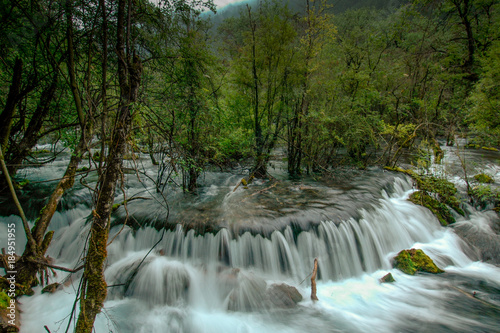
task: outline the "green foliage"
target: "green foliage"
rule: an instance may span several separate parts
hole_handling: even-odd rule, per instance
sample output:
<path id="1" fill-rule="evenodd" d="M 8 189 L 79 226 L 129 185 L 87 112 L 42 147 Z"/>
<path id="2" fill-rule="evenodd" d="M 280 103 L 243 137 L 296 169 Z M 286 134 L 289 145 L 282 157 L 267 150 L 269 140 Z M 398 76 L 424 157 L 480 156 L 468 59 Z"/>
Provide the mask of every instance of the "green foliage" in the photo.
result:
<path id="1" fill-rule="evenodd" d="M 481 140 L 481 144 L 492 145 L 500 145 L 500 42 L 494 42 L 491 48 L 482 59 L 482 72 L 481 77 L 469 99 L 472 106 L 468 119 L 475 133 Z"/>
<path id="2" fill-rule="evenodd" d="M 402 250 L 394 259 L 394 267 L 409 275 L 414 275 L 418 272 L 425 272 L 434 274 L 443 273 L 444 271 L 437 267 L 431 258 L 426 255 L 422 250 L 418 249 L 412 249 L 408 250 Z"/>
<path id="3" fill-rule="evenodd" d="M 500 189 L 494 189 L 489 185 L 480 184 L 480 185 L 475 186 L 469 191 L 469 195 L 472 199 L 474 204 L 484 209 L 488 206 L 494 206 L 498 213 L 500 206 Z"/>

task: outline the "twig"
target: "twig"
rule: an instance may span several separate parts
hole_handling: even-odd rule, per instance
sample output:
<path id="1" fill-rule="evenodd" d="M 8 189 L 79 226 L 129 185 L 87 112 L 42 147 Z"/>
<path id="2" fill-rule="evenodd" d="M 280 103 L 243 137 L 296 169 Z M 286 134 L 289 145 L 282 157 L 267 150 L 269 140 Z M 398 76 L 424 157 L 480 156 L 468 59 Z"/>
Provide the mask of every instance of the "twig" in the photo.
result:
<path id="1" fill-rule="evenodd" d="M 83 269 L 84 265 L 82 265 L 74 269 L 71 269 L 60 266 L 54 265 L 35 259 L 31 259 L 27 259 L 31 262 L 38 264 L 54 269 L 72 273 L 75 273 Z"/>

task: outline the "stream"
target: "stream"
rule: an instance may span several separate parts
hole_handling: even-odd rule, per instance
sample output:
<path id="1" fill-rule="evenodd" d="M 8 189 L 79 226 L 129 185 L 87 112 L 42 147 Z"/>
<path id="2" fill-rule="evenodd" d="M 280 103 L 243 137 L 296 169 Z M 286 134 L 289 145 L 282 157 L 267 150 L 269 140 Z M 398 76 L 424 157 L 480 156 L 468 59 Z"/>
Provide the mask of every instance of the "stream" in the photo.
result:
<path id="1" fill-rule="evenodd" d="M 499 216 L 491 210 L 479 211 L 465 204 L 466 217 L 456 216 L 457 221 L 452 227 L 442 227 L 431 212 L 406 200 L 416 188 L 408 176 L 374 168 L 362 171 L 350 170 L 340 171 L 328 180 L 308 178 L 288 180 L 283 165 L 277 162 L 271 170 L 274 179 L 235 188 L 244 173 L 239 169 L 229 172 L 207 172 L 201 177 L 198 195 L 187 195 L 174 186 L 167 186 L 166 203 L 149 178 L 156 179 L 156 169 L 144 154 L 136 162 L 126 161 L 128 168 L 138 167 L 141 173 L 127 172 L 123 188 L 118 191 L 115 202 L 122 202 L 125 198 L 140 197 L 117 209 L 113 215 L 105 274 L 108 285 L 108 297 L 96 321 L 95 332 L 204 332 L 208 333 L 315 332 L 500 332 L 500 273 L 498 251 L 500 245 L 498 233 Z M 56 231 L 48 253 L 56 265 L 72 268 L 78 266 L 88 237 L 92 198 L 88 189 L 78 184 L 65 197 L 51 224 L 51 229 Z M 36 287 L 34 297 L 21 296 L 21 332 L 33 333 L 46 332 L 44 324 L 53 332 L 64 332 L 76 322 L 78 309 L 72 314 L 81 274 L 58 273 L 51 281 L 63 284 L 55 293 L 41 293 L 41 287 Z M 68 156 L 42 167 L 23 169 L 20 174 L 32 182 L 23 193 L 28 216 L 34 216 L 54 182 L 36 183 L 60 177 L 64 171 Z M 391 260 L 399 251 L 412 248 L 423 249 L 445 273 L 436 275 L 421 273 L 411 277 L 392 267 Z M 499 153 L 470 151 L 468 157 L 478 169 L 485 169 L 500 183 Z M 442 174 L 461 187 L 459 162 L 452 149 L 447 147 L 444 161 L 432 171 Z M 273 286 L 283 284 L 297 288 L 303 299 L 295 306 L 275 297 Z M 7 223 L 17 223 L 17 253 L 25 246 L 20 218 L 12 215 L 0 217 L 1 244 L 5 244 Z M 314 258 L 318 258 L 317 303 L 310 300 L 311 286 L 310 279 Z M 380 283 L 379 279 L 390 272 L 394 276 L 395 283 Z M 94 172 L 84 179 L 92 186 L 97 179 Z M 2 199 L 2 205 L 8 205 L 8 199 Z"/>

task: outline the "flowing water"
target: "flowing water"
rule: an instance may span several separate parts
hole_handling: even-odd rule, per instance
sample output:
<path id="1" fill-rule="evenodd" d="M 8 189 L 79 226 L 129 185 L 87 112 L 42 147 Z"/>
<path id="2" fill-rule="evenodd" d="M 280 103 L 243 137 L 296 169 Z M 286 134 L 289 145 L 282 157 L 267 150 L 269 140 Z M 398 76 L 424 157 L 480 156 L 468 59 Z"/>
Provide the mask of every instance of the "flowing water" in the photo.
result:
<path id="1" fill-rule="evenodd" d="M 108 285 L 108 297 L 96 322 L 96 332 L 386 332 L 500 332 L 500 268 L 482 261 L 481 253 L 458 236 L 456 230 L 466 227 L 489 234 L 498 245 L 494 228 L 498 225 L 498 216 L 490 211 L 477 211 L 469 206 L 467 218 L 459 217 L 455 228 L 443 228 L 429 211 L 406 200 L 414 189 L 410 178 L 375 169 L 362 172 L 347 172 L 327 181 L 285 179 L 278 166 L 275 172 L 276 180 L 251 184 L 248 188 L 233 189 L 242 176 L 236 173 L 206 173 L 198 196 L 189 196 L 171 188 L 167 194 L 168 210 L 150 182 L 140 175 L 129 174 L 123 191 L 129 197 L 134 195 L 148 198 L 131 201 L 126 208 L 120 207 L 113 216 L 105 275 Z M 58 266 L 77 267 L 88 237 L 91 196 L 85 188 L 77 186 L 65 199 L 50 228 L 57 230 L 48 253 Z M 71 275 L 60 272 L 52 280 L 62 282 L 63 287 L 53 294 L 41 294 L 38 286 L 34 297 L 22 297 L 22 332 L 45 332 L 44 324 L 53 332 L 63 332 L 74 324 L 78 309 L 72 314 L 81 273 Z M 408 276 L 392 268 L 391 260 L 401 249 L 421 248 L 446 272 L 440 275 L 422 274 Z M 64 160 L 41 168 L 24 170 L 24 176 L 33 181 L 57 178 L 64 171 Z M 293 307 L 285 301 L 276 300 L 273 285 L 283 283 L 296 288 L 304 299 Z M 314 258 L 318 258 L 318 302 L 310 301 L 310 279 Z M 26 193 L 31 197 L 25 206 L 28 211 L 38 211 L 40 198 L 31 194 L 45 192 L 42 183 Z M 8 223 L 17 223 L 18 248 L 25 246 L 18 217 L 1 217 L 2 236 Z M 379 279 L 390 271 L 396 283 L 380 283 Z M 144 159 L 145 171 L 154 178 L 155 168 Z M 498 182 L 500 174 L 494 164 L 489 164 Z M 128 227 L 119 225 L 127 218 Z M 117 201 L 124 200 L 121 190 Z M 92 175 L 87 182 L 96 181 Z"/>

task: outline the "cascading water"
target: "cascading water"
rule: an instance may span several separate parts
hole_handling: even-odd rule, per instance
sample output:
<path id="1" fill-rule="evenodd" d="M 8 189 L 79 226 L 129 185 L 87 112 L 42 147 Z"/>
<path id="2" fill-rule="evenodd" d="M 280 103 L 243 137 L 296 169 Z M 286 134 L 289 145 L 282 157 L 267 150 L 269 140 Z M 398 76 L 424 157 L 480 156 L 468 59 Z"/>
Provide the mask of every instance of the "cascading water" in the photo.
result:
<path id="1" fill-rule="evenodd" d="M 96 332 L 364 332 L 448 331 L 453 332 L 491 332 L 500 330 L 500 268 L 480 262 L 451 228 L 443 228 L 429 211 L 405 200 L 413 190 L 410 180 L 376 171 L 356 186 L 345 189 L 310 183 L 305 186 L 292 184 L 278 196 L 267 194 L 265 205 L 255 201 L 257 196 L 248 196 L 243 188 L 232 192 L 236 177 L 230 176 L 217 185 L 211 184 L 191 206 L 204 213 L 210 206 L 210 200 L 218 200 L 216 206 L 225 208 L 211 216 L 220 227 L 204 233 L 184 222 L 172 228 L 156 230 L 155 223 L 138 228 L 115 226 L 111 231 L 106 274 L 109 289 L 104 311 L 97 317 Z M 35 296 L 22 298 L 22 332 L 44 332 L 44 324 L 53 332 L 66 330 L 82 272 L 71 276 L 59 273 L 56 279 L 65 286 L 54 294 L 40 294 L 39 287 Z M 52 226 L 57 231 L 48 253 L 61 266 L 75 266 L 84 248 L 89 228 L 86 222 L 91 209 L 83 205 L 75 205 L 56 215 Z M 391 268 L 391 259 L 398 251 L 413 247 L 424 249 L 446 273 L 441 275 L 426 275 L 408 276 Z M 275 286 L 283 283 L 296 288 L 304 298 L 295 308 L 276 303 Z M 318 258 L 318 302 L 309 301 L 309 278 L 314 258 Z M 152 201 L 130 205 L 130 211 L 144 217 L 158 209 Z M 473 223 L 477 220 L 490 225 L 496 217 L 486 212 L 475 212 L 457 223 Z M 398 282 L 391 284 L 381 284 L 378 279 L 390 271 Z M 4 217 L 3 221 L 16 222 L 21 231 L 20 221 L 14 217 Z M 363 186 L 364 182 L 379 184 L 369 190 Z M 137 184 L 129 187 L 136 194 L 142 189 Z M 180 219 L 183 206 L 172 215 Z M 147 255 L 153 244 L 157 246 Z M 380 183 L 382 175 L 386 180 Z"/>

